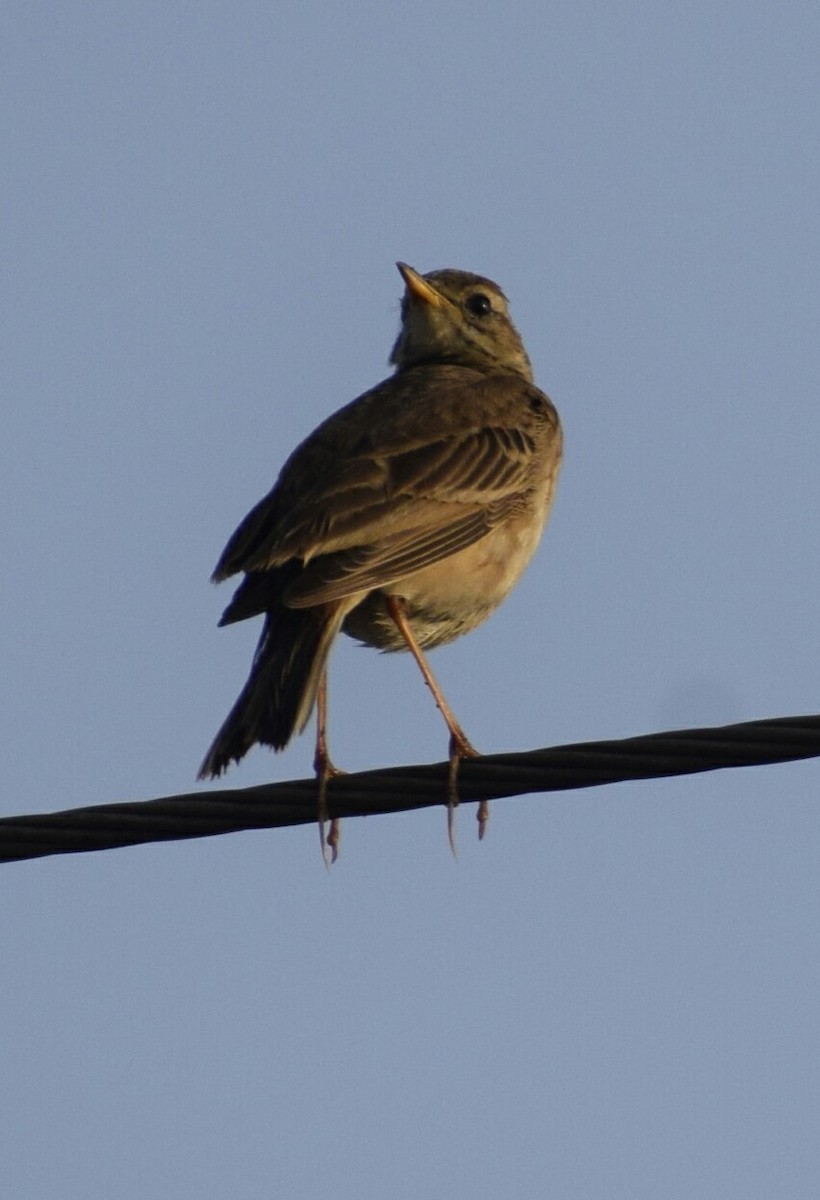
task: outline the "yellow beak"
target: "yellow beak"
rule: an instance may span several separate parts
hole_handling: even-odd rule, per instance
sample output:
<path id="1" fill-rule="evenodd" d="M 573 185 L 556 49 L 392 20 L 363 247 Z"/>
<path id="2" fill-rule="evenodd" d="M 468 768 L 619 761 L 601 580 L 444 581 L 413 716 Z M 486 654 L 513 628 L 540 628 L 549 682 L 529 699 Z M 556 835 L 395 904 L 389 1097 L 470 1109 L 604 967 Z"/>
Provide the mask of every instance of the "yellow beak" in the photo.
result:
<path id="1" fill-rule="evenodd" d="M 441 308 L 446 300 L 426 281 L 424 277 L 406 263 L 398 262 L 397 267 L 411 296 L 428 304 L 435 308 Z"/>

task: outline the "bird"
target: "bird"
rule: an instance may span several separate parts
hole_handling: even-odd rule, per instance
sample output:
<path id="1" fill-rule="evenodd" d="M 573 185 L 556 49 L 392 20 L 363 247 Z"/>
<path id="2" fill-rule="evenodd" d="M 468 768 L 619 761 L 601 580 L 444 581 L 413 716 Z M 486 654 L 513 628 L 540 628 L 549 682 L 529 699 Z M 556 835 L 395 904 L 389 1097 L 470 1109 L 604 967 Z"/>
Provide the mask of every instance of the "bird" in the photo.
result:
<path id="1" fill-rule="evenodd" d="M 536 551 L 551 507 L 562 456 L 562 429 L 555 405 L 534 383 L 531 364 L 500 286 L 481 275 L 450 268 L 421 273 L 399 261 L 404 286 L 399 333 L 389 357 L 395 373 L 328 417 L 289 455 L 272 490 L 247 514 L 228 542 L 211 577 L 217 583 L 241 573 L 242 579 L 218 624 L 222 626 L 258 616 L 265 618 L 248 680 L 205 756 L 198 778 L 216 778 L 258 743 L 281 752 L 317 711 L 315 770 L 320 782 L 321 852 L 338 853 L 338 823 L 325 841 L 325 787 L 337 771 L 327 747 L 327 661 L 340 632 L 381 651 L 409 650 L 417 662 L 449 729 L 448 829 L 454 854 L 453 812 L 457 799 L 455 782 L 459 761 L 477 753 L 457 721 L 427 663 L 425 651 L 450 642 L 480 625 L 506 598 Z M 486 802 L 479 809 L 479 836 L 483 836 L 488 813 Z"/>

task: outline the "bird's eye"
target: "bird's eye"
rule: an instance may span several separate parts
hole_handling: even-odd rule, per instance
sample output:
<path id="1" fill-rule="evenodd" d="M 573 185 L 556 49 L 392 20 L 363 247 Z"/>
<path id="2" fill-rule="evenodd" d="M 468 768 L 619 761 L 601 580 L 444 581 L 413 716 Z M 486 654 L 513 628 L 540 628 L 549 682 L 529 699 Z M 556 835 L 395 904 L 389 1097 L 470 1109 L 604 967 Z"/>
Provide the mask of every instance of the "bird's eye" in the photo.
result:
<path id="1" fill-rule="evenodd" d="M 492 311 L 492 305 L 488 296 L 483 293 L 475 293 L 469 297 L 466 303 L 467 308 L 473 315 L 482 316 L 486 315 Z"/>

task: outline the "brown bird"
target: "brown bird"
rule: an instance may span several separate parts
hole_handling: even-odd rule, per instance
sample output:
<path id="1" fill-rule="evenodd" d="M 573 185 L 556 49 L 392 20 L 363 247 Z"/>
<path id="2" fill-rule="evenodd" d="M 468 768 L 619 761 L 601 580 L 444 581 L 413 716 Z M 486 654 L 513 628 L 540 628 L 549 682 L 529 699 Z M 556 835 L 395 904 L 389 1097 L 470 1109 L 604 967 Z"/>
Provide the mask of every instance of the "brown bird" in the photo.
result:
<path id="1" fill-rule="evenodd" d="M 320 821 L 324 851 L 324 787 L 335 772 L 326 744 L 326 667 L 330 648 L 340 631 L 382 651 L 409 650 L 417 660 L 450 730 L 451 789 L 448 821 L 451 840 L 456 768 L 461 757 L 476 753 L 448 707 L 422 652 L 449 642 L 479 625 L 498 607 L 520 577 L 538 544 L 551 504 L 561 459 L 562 435 L 557 413 L 549 398 L 534 385 L 529 360 L 500 288 L 488 279 L 461 270 L 438 270 L 423 276 L 402 262 L 397 265 L 405 283 L 400 332 L 391 354 L 396 373 L 325 420 L 288 458 L 272 491 L 248 514 L 228 543 L 212 575 L 215 583 L 243 571 L 244 576 L 219 625 L 263 614 L 264 624 L 248 681 L 206 755 L 198 776 L 216 777 L 258 742 L 280 750 L 305 726 L 318 700 L 316 767 L 320 780 Z M 480 836 L 488 815 L 485 804 L 479 809 Z M 335 858 L 338 830 L 334 825 L 330 838 Z"/>

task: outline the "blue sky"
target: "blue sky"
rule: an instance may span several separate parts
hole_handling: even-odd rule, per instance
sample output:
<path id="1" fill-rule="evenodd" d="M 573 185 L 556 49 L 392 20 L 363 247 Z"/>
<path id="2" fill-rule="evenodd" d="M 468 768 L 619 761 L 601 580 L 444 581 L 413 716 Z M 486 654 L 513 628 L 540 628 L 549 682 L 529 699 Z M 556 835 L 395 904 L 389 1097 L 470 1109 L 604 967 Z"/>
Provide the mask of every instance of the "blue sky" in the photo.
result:
<path id="1" fill-rule="evenodd" d="M 323 417 L 386 375 L 402 287 L 394 262 L 480 271 L 505 288 L 540 384 L 557 403 L 565 427 L 565 465 L 552 520 L 535 562 L 505 607 L 477 632 L 431 657 L 449 700 L 476 746 L 499 751 L 818 710 L 820 262 L 820 19 L 816 5 L 593 3 L 106 5 L 11 4 L 2 37 L 3 269 L 0 658 L 5 814 L 189 792 L 204 751 L 245 678 L 258 629 L 215 626 L 230 593 L 207 578 L 234 525 L 271 485 L 287 454 Z M 2 869 L 0 1119 L 8 1194 L 23 1197 L 395 1197 L 816 1197 L 820 1167 L 819 764 L 812 762 L 496 803 L 487 839 L 478 846 L 471 810 L 459 812 L 460 859 L 450 859 L 443 811 L 347 822 L 338 868 L 324 872 L 313 828 L 11 864 Z M 441 759 L 446 738 L 413 663 L 343 644 L 333 652 L 330 747 L 347 769 Z M 313 743 L 307 735 L 278 757 L 257 749 L 225 782 L 233 787 L 309 774 Z"/>

